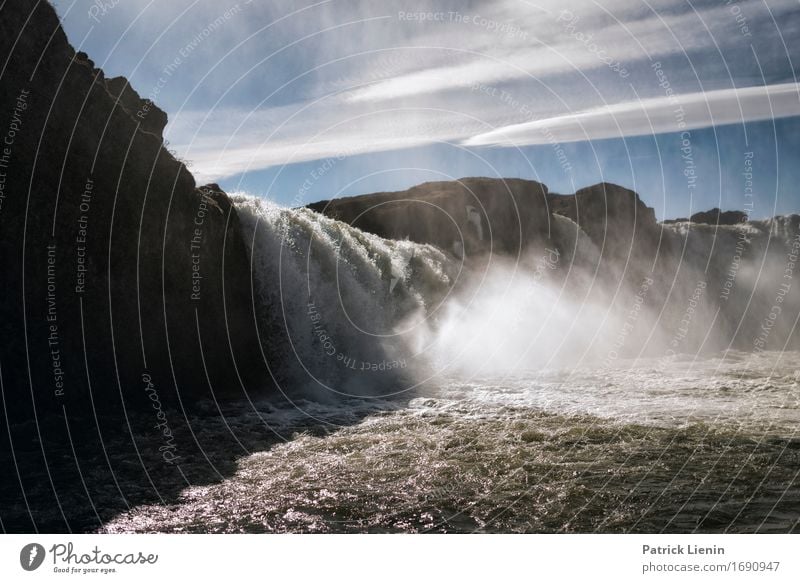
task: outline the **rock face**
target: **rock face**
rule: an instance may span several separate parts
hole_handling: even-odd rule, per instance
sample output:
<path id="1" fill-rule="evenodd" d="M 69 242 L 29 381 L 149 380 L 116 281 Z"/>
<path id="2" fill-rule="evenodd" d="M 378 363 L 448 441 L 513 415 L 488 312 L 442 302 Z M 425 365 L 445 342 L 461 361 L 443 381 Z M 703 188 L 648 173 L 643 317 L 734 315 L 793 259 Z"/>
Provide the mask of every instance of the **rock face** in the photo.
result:
<path id="1" fill-rule="evenodd" d="M 732 211 L 721 211 L 718 207 L 707 211 L 699 212 L 692 215 L 689 220 L 694 223 L 717 225 L 735 225 L 743 223 L 748 220 L 748 216 L 745 212 L 736 210 Z"/>
<path id="2" fill-rule="evenodd" d="M 617 262 L 631 253 L 635 256 L 654 250 L 658 243 L 659 229 L 653 209 L 646 206 L 635 192 L 613 184 L 603 183 L 582 189 L 573 195 L 549 194 L 547 187 L 537 182 L 517 179 L 463 178 L 457 181 L 424 183 L 406 191 L 365 195 L 313 203 L 309 208 L 386 238 L 412 240 L 417 242 L 434 244 L 459 256 L 462 248 L 467 256 L 491 252 L 516 255 L 532 243 L 543 242 L 559 246 L 553 214 L 567 217 L 579 225 L 601 252 L 604 262 Z"/>
<path id="3" fill-rule="evenodd" d="M 198 188 L 184 165 L 165 149 L 161 134 L 167 115 L 135 92 L 122 77 L 107 79 L 84 53 L 74 53 L 50 4 L 9 0 L 0 7 L 1 54 L 8 57 L 0 85 L 0 131 L 3 141 L 0 261 L 3 296 L 0 317 L 3 340 L 0 355 L 6 407 L 11 418 L 28 420 L 48 412 L 77 416 L 140 409 L 154 399 L 144 389 L 143 377 L 150 378 L 161 403 L 189 405 L 200 398 L 242 394 L 238 371 L 254 371 L 256 339 L 252 318 L 248 255 L 242 239 L 238 217 L 227 196 L 214 185 Z"/>
<path id="4" fill-rule="evenodd" d="M 348 223 L 362 230 L 393 239 L 408 239 L 416 242 L 434 244 L 459 256 L 493 252 L 515 254 L 531 242 L 548 233 L 547 187 L 534 181 L 514 179 L 465 178 L 457 181 L 424 183 L 401 192 L 380 193 L 318 202 L 308 206 L 312 209 Z"/>
<path id="5" fill-rule="evenodd" d="M 612 256 L 616 259 L 622 258 L 631 252 L 638 253 L 642 251 L 640 244 L 651 245 L 657 238 L 658 228 L 653 209 L 646 206 L 635 192 L 620 186 L 608 183 L 602 183 L 578 190 L 574 195 L 551 195 L 549 201 L 552 212 L 569 218 L 579 225 L 602 251 L 604 256 Z"/>
<path id="6" fill-rule="evenodd" d="M 5 58 L 0 74 L 0 284 L 0 383 L 3 411 L 0 422 L 0 496 L 4 531 L 55 532 L 85 530 L 129 505 L 176 495 L 181 476 L 180 460 L 203 454 L 216 474 L 231 470 L 228 458 L 213 460 L 191 429 L 191 413 L 211 402 L 265 390 L 251 295 L 249 260 L 238 216 L 228 197 L 215 184 L 198 188 L 184 165 L 165 149 L 162 134 L 168 116 L 151 102 L 140 98 L 124 78 L 106 79 L 85 54 L 73 51 L 50 3 L 8 0 L 0 4 L 0 53 Z"/>
<path id="7" fill-rule="evenodd" d="M 703 224 L 729 226 L 741 224 L 747 222 L 749 218 L 748 214 L 742 211 L 735 210 L 727 211 L 721 211 L 718 207 L 707 211 L 702 211 L 694 214 L 689 218 L 684 217 L 672 219 L 667 219 L 663 221 L 666 224 L 672 224 L 685 222 L 689 222 L 697 224 Z"/>

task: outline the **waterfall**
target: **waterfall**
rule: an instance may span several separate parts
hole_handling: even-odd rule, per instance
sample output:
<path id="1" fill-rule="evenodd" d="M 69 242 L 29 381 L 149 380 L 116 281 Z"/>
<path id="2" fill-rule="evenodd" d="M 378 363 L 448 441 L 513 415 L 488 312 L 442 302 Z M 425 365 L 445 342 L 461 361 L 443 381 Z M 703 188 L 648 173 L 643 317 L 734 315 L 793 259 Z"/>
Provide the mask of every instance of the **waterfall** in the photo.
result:
<path id="1" fill-rule="evenodd" d="M 455 258 L 432 246 L 405 241 L 387 240 L 359 230 L 308 209 L 288 209 L 254 197 L 236 196 L 235 201 L 244 230 L 252 239 L 251 257 L 262 345 L 267 363 L 286 392 L 300 391 L 321 398 L 337 394 L 364 396 L 380 396 L 405 390 L 414 383 L 409 371 L 419 369 L 422 347 L 415 344 L 416 330 L 434 317 L 458 276 L 460 264 Z"/>
<path id="2" fill-rule="evenodd" d="M 736 349 L 754 352 L 796 346 L 794 322 L 800 309 L 800 282 L 793 282 L 800 239 L 797 216 L 719 227 L 686 223 L 664 224 L 656 262 L 633 253 L 626 265 L 604 270 L 601 250 L 579 226 L 565 217 L 555 216 L 551 238 L 518 258 L 499 255 L 462 258 L 460 254 L 405 240 L 387 240 L 307 209 L 287 209 L 255 197 L 239 196 L 234 199 L 246 234 L 250 237 L 253 283 L 264 359 L 283 391 L 317 399 L 351 396 L 385 396 L 406 391 L 440 375 L 512 374 L 516 371 L 594 362 L 617 366 L 619 359 Z"/>

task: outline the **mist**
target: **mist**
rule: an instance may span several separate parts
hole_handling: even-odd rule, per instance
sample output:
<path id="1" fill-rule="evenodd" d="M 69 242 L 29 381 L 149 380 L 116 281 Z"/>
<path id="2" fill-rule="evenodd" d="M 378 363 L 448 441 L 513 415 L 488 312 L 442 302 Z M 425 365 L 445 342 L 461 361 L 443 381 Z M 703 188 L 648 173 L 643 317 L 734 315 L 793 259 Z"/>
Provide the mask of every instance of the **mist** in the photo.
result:
<path id="1" fill-rule="evenodd" d="M 306 209 L 291 210 L 254 198 L 240 197 L 236 203 L 253 237 L 253 282 L 262 305 L 254 307 L 270 349 L 263 352 L 266 365 L 289 393 L 313 400 L 414 394 L 436 378 L 506 378 L 548 370 L 634 366 L 638 358 L 693 358 L 726 352 L 780 350 L 796 342 L 793 333 L 800 303 L 793 279 L 800 241 L 797 216 L 725 226 L 700 225 L 686 222 L 658 225 L 658 237 L 650 247 L 635 239 L 620 255 L 609 245 L 601 248 L 572 220 L 555 214 L 549 240 L 527 246 L 517 257 L 496 253 L 461 257 L 459 253 L 409 241 L 386 240 Z"/>

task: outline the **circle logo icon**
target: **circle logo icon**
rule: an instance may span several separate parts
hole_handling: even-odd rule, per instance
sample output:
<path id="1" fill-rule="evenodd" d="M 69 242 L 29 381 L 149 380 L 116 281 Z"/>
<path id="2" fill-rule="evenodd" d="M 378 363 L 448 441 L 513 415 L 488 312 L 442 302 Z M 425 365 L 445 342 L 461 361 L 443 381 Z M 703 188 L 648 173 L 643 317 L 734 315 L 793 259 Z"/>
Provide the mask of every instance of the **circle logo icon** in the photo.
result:
<path id="1" fill-rule="evenodd" d="M 40 567 L 44 560 L 46 553 L 44 547 L 37 543 L 30 543 L 23 547 L 20 553 L 20 563 L 23 569 L 27 571 L 33 571 Z"/>

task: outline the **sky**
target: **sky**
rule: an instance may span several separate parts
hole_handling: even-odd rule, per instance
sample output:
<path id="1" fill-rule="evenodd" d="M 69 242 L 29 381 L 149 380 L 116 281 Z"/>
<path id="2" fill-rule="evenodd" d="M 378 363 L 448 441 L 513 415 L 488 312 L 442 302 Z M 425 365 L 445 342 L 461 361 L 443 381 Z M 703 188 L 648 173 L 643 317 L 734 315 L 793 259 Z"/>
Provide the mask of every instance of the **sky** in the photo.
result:
<path id="1" fill-rule="evenodd" d="M 800 5 L 797 0 L 538 0 L 453 1 L 251 0 L 57 0 L 56 6 L 70 40 L 110 76 L 124 75 L 142 96 L 150 98 L 170 116 L 165 137 L 201 183 L 216 181 L 229 192 L 248 192 L 292 207 L 352 194 L 403 189 L 421 182 L 473 176 L 518 177 L 540 180 L 554 192 L 567 193 L 604 180 L 635 189 L 660 218 L 682 217 L 708 208 L 740 209 L 751 200 L 753 219 L 800 211 L 800 94 L 797 75 L 800 62 Z"/>

